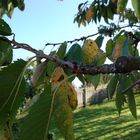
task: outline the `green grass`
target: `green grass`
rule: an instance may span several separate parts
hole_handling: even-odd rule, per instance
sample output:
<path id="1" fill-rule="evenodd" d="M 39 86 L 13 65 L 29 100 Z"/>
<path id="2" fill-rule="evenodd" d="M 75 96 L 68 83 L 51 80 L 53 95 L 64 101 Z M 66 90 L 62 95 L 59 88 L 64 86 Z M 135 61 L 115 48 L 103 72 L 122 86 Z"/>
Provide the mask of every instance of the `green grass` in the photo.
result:
<path id="1" fill-rule="evenodd" d="M 115 102 L 114 101 L 110 101 L 99 105 L 95 105 L 89 106 L 83 109 L 77 109 L 74 114 L 74 129 L 75 135 L 77 140 L 140 140 L 140 98 L 138 95 L 137 100 L 137 109 L 138 119 L 136 120 L 133 118 L 127 107 L 127 105 L 124 106 L 120 117 L 119 116 L 117 110 L 115 106 Z M 52 131 L 56 134 L 55 135 L 56 140 L 63 140 L 59 132 L 56 128 L 54 128 L 50 131 Z"/>

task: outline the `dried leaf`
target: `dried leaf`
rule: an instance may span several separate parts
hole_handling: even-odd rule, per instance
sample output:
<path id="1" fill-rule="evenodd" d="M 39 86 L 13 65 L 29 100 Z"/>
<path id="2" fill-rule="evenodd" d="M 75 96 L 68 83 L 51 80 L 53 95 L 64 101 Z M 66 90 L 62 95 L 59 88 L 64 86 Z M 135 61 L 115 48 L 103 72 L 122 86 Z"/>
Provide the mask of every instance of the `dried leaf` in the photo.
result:
<path id="1" fill-rule="evenodd" d="M 32 80 L 33 86 L 36 86 L 38 81 L 42 74 L 45 70 L 47 66 L 47 61 L 45 61 L 43 62 L 37 66 L 33 74 Z"/>
<path id="2" fill-rule="evenodd" d="M 126 38 L 126 37 L 122 35 L 117 38 L 115 46 L 112 54 L 112 57 L 115 61 L 120 55 L 121 57 L 121 55 L 124 45 Z"/>
<path id="3" fill-rule="evenodd" d="M 89 7 L 86 11 L 86 16 L 85 17 L 88 23 L 89 22 L 90 22 L 93 17 L 93 11 L 91 7 Z"/>

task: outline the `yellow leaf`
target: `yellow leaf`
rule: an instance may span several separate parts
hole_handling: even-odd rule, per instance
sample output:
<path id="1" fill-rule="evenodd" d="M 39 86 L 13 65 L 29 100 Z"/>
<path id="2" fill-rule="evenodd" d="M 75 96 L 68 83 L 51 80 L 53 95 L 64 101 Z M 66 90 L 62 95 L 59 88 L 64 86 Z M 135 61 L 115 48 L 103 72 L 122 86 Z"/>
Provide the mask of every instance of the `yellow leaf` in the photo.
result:
<path id="1" fill-rule="evenodd" d="M 82 47 L 84 62 L 86 64 L 90 64 L 94 61 L 99 49 L 98 46 L 94 40 L 89 39 L 85 41 L 83 47 Z"/>
<path id="2" fill-rule="evenodd" d="M 91 7 L 87 9 L 86 12 L 86 18 L 87 22 L 91 22 L 90 21 L 93 17 L 93 11 Z"/>
<path id="3" fill-rule="evenodd" d="M 60 85 L 65 88 L 64 89 L 66 92 L 67 90 L 67 95 L 69 102 L 69 104 L 73 111 L 74 110 L 75 110 L 78 104 L 77 95 L 77 93 L 73 86 L 69 81 L 68 83 L 68 78 L 64 72 L 64 71 L 61 67 L 57 67 L 54 71 L 52 75 L 52 78 L 51 79 L 53 91 Z"/>
<path id="4" fill-rule="evenodd" d="M 51 78 L 51 82 L 55 84 L 60 83 L 60 81 L 64 80 L 66 77 L 66 76 L 63 69 L 61 67 L 57 67 L 57 69 L 56 67 L 53 73 Z"/>
<path id="5" fill-rule="evenodd" d="M 75 97 L 73 97 L 74 93 L 73 95 L 74 90 L 71 84 L 67 81 L 67 77 L 64 72 L 62 68 L 61 67 L 57 67 L 54 71 L 52 75 L 51 82 L 52 80 L 52 88 L 53 92 L 57 92 L 55 94 L 53 111 L 54 117 L 56 124 L 64 138 L 67 140 L 75 140 L 73 129 L 73 114 L 72 109 L 74 108 L 75 110 L 75 103 L 73 103 L 73 99 L 75 102 Z M 77 99 L 77 95 L 76 95 L 76 99 Z M 71 107 L 71 103 L 72 101 L 72 105 Z"/>
<path id="6" fill-rule="evenodd" d="M 71 83 L 68 83 L 67 89 L 69 90 L 67 90 L 68 92 L 69 105 L 71 106 L 72 110 L 75 110 L 78 104 L 77 95 L 77 94 L 76 90 L 74 88 Z"/>
<path id="7" fill-rule="evenodd" d="M 12 139 L 11 137 L 11 133 L 10 130 L 11 132 L 10 127 L 9 129 L 7 125 L 6 127 L 0 134 L 0 140 L 11 140 Z"/>
<path id="8" fill-rule="evenodd" d="M 68 86 L 64 84 L 60 86 L 57 91 L 56 94 L 54 101 L 54 112 L 53 110 L 54 117 L 56 124 L 64 138 L 67 140 L 74 140 L 75 138 L 74 139 L 73 124 L 73 113 L 71 108 L 69 104 L 66 88 Z"/>

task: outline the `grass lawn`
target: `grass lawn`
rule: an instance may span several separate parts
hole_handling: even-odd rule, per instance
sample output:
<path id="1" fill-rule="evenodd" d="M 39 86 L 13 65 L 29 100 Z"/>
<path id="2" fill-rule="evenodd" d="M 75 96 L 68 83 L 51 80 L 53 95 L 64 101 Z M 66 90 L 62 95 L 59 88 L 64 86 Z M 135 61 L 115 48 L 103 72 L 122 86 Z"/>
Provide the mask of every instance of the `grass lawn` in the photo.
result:
<path id="1" fill-rule="evenodd" d="M 127 105 L 124 106 L 120 117 L 119 118 L 118 113 L 115 106 L 115 102 L 114 101 L 110 101 L 99 105 L 92 105 L 85 108 L 79 109 L 76 110 L 74 114 L 74 129 L 75 135 L 77 140 L 140 140 L 140 95 L 138 96 L 137 97 L 137 109 L 138 119 L 136 120 L 133 118 L 127 107 Z M 63 140 L 58 130 L 53 126 L 52 130 L 51 131 L 55 133 L 55 136 L 56 140 Z"/>

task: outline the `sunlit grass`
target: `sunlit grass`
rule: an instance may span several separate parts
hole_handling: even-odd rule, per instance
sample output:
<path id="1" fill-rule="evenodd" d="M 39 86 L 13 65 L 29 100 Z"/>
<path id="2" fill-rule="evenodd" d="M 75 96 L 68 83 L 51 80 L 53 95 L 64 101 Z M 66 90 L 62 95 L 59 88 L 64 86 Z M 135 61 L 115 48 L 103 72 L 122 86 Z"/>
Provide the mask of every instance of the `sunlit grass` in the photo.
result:
<path id="1" fill-rule="evenodd" d="M 127 105 L 124 106 L 120 117 L 119 116 L 117 110 L 115 106 L 115 102 L 114 101 L 110 101 L 99 105 L 95 105 L 89 106 L 85 108 L 81 109 L 77 109 L 74 114 L 74 129 L 75 135 L 77 140 L 140 140 L 140 98 L 138 95 L 137 100 L 137 110 L 138 118 L 137 120 L 133 118 L 127 107 Z M 52 131 L 55 133 L 56 140 L 63 140 L 58 130 L 54 128 Z"/>

